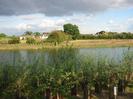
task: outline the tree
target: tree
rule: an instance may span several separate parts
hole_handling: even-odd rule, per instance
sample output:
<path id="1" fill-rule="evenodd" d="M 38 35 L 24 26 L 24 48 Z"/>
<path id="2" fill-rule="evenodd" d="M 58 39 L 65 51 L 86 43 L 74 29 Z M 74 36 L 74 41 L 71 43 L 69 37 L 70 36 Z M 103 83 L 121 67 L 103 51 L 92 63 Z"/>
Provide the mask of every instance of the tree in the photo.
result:
<path id="1" fill-rule="evenodd" d="M 32 31 L 27 31 L 26 30 L 25 35 L 32 35 L 33 34 Z"/>
<path id="2" fill-rule="evenodd" d="M 29 44 L 35 44 L 36 42 L 37 41 L 33 38 L 27 38 L 27 39 L 26 43 Z"/>
<path id="3" fill-rule="evenodd" d="M 106 33 L 105 31 L 101 31 L 95 34 L 99 35 L 102 35 Z"/>
<path id="4" fill-rule="evenodd" d="M 68 23 L 69 24 L 64 24 L 63 29 L 64 27 L 64 32 L 70 34 L 68 35 L 72 35 L 72 39 L 75 39 L 73 40 L 77 39 L 80 33 L 80 32 L 77 25 L 75 25 Z"/>
<path id="5" fill-rule="evenodd" d="M 0 37 L 6 37 L 6 34 L 2 33 L 0 33 Z"/>
<path id="6" fill-rule="evenodd" d="M 58 44 L 66 40 L 67 39 L 67 35 L 62 31 L 55 31 L 51 32 L 51 33 L 48 38 L 47 41 L 52 42 L 56 43 L 55 44 L 55 46 L 57 42 Z"/>
<path id="7" fill-rule="evenodd" d="M 40 36 L 40 33 L 38 32 L 34 32 L 35 37 L 36 36 Z"/>
<path id="8" fill-rule="evenodd" d="M 20 43 L 20 39 L 17 37 L 14 36 L 10 39 L 12 40 L 8 40 L 8 44 L 19 44 Z"/>
<path id="9" fill-rule="evenodd" d="M 81 80 L 79 80 L 81 87 L 83 91 L 83 99 L 88 99 L 88 96 L 90 96 L 90 99 L 92 99 L 92 88 L 94 85 L 94 80 L 96 73 L 96 69 L 94 63 L 95 62 L 93 58 L 94 57 L 87 57 L 89 58 L 85 57 L 86 58 L 82 57 L 81 56 L 80 63 L 80 73 L 81 71 L 79 78 Z"/>

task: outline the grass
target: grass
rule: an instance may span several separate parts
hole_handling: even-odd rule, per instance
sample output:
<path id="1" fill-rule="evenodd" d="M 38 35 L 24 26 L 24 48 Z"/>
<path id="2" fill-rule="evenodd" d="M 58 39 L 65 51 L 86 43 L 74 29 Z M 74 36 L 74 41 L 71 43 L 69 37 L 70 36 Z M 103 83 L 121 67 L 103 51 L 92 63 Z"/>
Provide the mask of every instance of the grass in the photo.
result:
<path id="1" fill-rule="evenodd" d="M 73 46 L 76 47 L 84 47 L 82 48 L 86 47 L 84 48 L 89 47 L 122 47 L 129 46 L 133 46 L 133 40 L 128 39 L 130 40 L 115 40 L 117 39 L 109 40 L 105 40 L 101 39 L 103 40 L 83 40 L 71 41 L 72 44 L 73 42 Z"/>
<path id="2" fill-rule="evenodd" d="M 77 40 L 69 41 L 68 46 L 71 46 L 75 48 L 92 48 L 107 47 L 126 47 L 133 46 L 133 39 L 121 40 L 122 39 L 116 40 L 117 39 L 110 40 L 106 40 L 100 39 L 102 40 Z M 64 47 L 66 46 L 66 42 L 64 42 L 56 46 L 52 43 L 35 44 L 26 44 L 25 42 L 21 42 L 21 44 L 0 44 L 0 50 L 19 50 L 28 49 L 26 50 L 31 49 L 40 49 L 45 48 L 43 49 L 48 48 L 59 48 Z"/>
<path id="3" fill-rule="evenodd" d="M 4 38 L 0 37 L 0 44 L 7 44 L 9 42 L 7 41 L 11 39 L 9 38 Z"/>

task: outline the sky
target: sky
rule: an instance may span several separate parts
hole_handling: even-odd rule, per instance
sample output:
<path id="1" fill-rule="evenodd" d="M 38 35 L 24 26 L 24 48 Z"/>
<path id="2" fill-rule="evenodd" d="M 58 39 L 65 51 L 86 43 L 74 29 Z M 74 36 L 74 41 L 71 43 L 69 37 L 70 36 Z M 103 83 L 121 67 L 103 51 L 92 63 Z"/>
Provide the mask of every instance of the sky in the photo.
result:
<path id="1" fill-rule="evenodd" d="M 55 30 L 62 30 L 64 24 L 69 23 L 75 24 L 79 27 L 81 34 L 93 34 L 100 31 L 105 30 L 103 31 L 124 32 L 133 32 L 133 0 L 0 0 L 0 33 L 5 33 L 9 35 L 21 35 L 26 31 L 30 31 L 37 32 L 35 31 L 42 32 L 47 32 Z"/>

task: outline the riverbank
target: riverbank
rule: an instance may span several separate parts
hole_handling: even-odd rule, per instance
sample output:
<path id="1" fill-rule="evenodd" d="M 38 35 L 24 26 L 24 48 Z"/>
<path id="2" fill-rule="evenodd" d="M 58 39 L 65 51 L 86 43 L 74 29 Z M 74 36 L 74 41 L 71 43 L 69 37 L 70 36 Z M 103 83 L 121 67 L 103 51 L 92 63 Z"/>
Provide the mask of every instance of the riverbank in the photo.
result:
<path id="1" fill-rule="evenodd" d="M 38 49 L 53 48 L 58 48 L 62 47 L 71 46 L 75 48 L 95 48 L 110 47 L 132 47 L 133 45 L 133 39 L 123 40 L 118 40 L 112 39 L 114 40 L 76 40 L 70 41 L 66 43 L 67 42 L 64 42 L 60 44 L 55 46 L 55 45 L 50 43 L 36 44 L 28 44 L 24 43 L 18 44 L 0 44 L 0 50 L 25 50 Z"/>
<path id="2" fill-rule="evenodd" d="M 79 48 L 82 47 L 80 48 L 84 47 L 82 48 L 95 47 L 93 48 L 98 47 L 126 47 L 133 46 L 133 39 L 128 39 L 124 40 L 118 39 L 120 40 L 114 39 L 110 39 L 112 40 L 106 39 L 107 40 L 104 39 L 100 40 L 102 39 L 98 40 L 82 40 L 72 41 L 70 42 L 74 45 L 73 46 L 77 48 L 78 46 Z"/>

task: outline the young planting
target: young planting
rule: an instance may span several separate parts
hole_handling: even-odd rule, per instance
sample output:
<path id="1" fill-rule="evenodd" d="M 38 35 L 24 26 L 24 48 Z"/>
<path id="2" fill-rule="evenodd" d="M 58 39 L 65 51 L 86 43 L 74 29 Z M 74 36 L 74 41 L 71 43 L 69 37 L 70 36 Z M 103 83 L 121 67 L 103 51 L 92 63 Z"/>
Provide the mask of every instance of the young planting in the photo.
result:
<path id="1" fill-rule="evenodd" d="M 103 93 L 103 91 L 107 91 L 108 93 L 107 95 L 109 99 L 114 99 L 114 94 L 113 90 L 114 86 L 118 87 L 118 93 L 119 95 L 124 94 L 126 90 L 125 90 L 129 83 L 131 84 L 133 79 L 133 51 L 129 51 L 124 54 L 123 58 L 120 62 L 116 62 L 115 60 L 102 56 L 96 58 L 93 56 L 84 56 L 77 54 L 78 50 L 77 49 L 67 48 L 62 48 L 60 49 L 54 49 L 48 50 L 46 54 L 42 53 L 39 57 L 35 56 L 33 62 L 32 60 L 32 64 L 27 63 L 23 61 L 19 61 L 19 64 L 14 62 L 14 64 L 1 64 L 0 67 L 0 99 L 94 99 L 94 96 L 95 97 L 99 98 Z"/>

